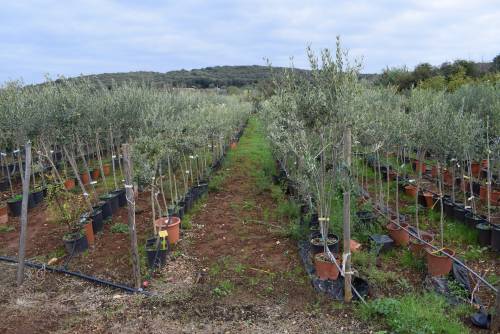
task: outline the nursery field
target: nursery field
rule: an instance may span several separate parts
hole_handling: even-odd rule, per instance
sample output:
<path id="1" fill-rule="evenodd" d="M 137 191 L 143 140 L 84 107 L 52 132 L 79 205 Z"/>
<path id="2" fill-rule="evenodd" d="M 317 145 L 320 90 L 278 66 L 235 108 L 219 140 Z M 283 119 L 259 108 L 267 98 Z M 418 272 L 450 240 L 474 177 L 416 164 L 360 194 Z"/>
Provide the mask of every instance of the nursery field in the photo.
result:
<path id="1" fill-rule="evenodd" d="M 110 333 L 160 332 L 169 333 L 496 333 L 500 332 L 500 85 L 494 81 L 468 82 L 448 90 L 413 88 L 403 91 L 360 80 L 360 64 L 349 59 L 338 43 L 335 55 L 326 49 L 318 56 L 308 49 L 311 70 L 308 76 L 291 68 L 272 76 L 266 87 L 229 96 L 224 90 L 161 89 L 152 85 L 127 83 L 103 85 L 87 79 L 50 81 L 38 86 L 24 86 L 12 81 L 0 89 L 0 333 Z"/>

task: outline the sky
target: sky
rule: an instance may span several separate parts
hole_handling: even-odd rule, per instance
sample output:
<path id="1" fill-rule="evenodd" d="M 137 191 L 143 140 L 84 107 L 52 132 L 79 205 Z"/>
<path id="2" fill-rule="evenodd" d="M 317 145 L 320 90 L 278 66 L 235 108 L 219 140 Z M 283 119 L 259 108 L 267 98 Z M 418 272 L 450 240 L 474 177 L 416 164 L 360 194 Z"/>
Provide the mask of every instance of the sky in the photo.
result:
<path id="1" fill-rule="evenodd" d="M 275 66 L 289 66 L 291 58 L 296 67 L 307 68 L 306 47 L 310 44 L 315 51 L 324 48 L 334 49 L 336 36 L 340 35 L 342 44 L 352 58 L 362 60 L 364 73 L 377 73 L 388 67 L 407 65 L 410 69 L 422 61 L 437 65 L 445 61 L 464 59 L 479 61 L 489 61 L 500 52 L 500 0 L 303 0 L 299 1 L 291 0 L 209 0 L 203 1 L 187 0 L 165 1 L 155 0 L 63 0 L 0 0 L 0 82 L 22 79 L 26 84 L 42 82 L 47 74 L 54 78 L 61 74 L 68 77 L 84 74 L 137 71 L 165 71 L 223 65 L 266 65 L 266 58 Z"/>

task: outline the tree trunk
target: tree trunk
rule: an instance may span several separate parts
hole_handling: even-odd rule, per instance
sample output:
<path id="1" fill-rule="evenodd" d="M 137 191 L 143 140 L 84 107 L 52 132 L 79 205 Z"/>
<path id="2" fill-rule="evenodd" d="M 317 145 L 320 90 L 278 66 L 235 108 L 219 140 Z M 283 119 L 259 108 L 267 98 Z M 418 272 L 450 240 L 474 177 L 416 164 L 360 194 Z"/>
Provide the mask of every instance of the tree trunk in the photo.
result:
<path id="1" fill-rule="evenodd" d="M 344 191 L 343 198 L 343 236 L 344 242 L 343 249 L 344 253 L 343 255 L 345 272 L 344 273 L 344 301 L 348 303 L 352 301 L 351 276 L 351 264 L 350 241 L 351 236 L 350 225 L 350 177 L 349 172 L 351 165 L 351 129 L 349 126 L 345 131 L 344 157 L 347 169 L 345 174 L 347 187 Z"/>
<path id="2" fill-rule="evenodd" d="M 25 249 L 27 233 L 28 215 L 28 210 L 29 190 L 30 184 L 31 162 L 31 144 L 29 141 L 25 146 L 25 160 L 26 166 L 25 175 L 22 182 L 22 201 L 21 218 L 20 222 L 21 228 L 19 244 L 19 251 L 17 277 L 17 285 L 21 286 L 24 280 L 24 269 Z"/>
<path id="3" fill-rule="evenodd" d="M 131 252 L 133 271 L 134 284 L 136 289 L 139 289 L 141 286 L 140 261 L 138 249 L 136 229 L 135 220 L 135 202 L 133 186 L 132 181 L 132 163 L 130 157 L 130 148 L 128 144 L 123 144 L 122 148 L 124 161 L 126 195 L 128 208 L 128 224 L 131 243 Z"/>

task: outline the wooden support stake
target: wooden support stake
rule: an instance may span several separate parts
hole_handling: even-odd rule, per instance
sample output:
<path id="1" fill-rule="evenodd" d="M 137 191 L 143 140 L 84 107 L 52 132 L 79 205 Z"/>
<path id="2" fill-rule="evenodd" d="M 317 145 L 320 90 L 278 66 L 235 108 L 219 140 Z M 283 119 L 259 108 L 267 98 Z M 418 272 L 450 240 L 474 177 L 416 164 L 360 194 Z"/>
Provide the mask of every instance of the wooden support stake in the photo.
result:
<path id="1" fill-rule="evenodd" d="M 25 252 L 26 239 L 27 235 L 28 211 L 29 189 L 30 185 L 31 161 L 32 157 L 31 152 L 31 144 L 29 141 L 25 146 L 25 163 L 26 167 L 25 171 L 25 175 L 22 181 L 22 195 L 21 224 L 21 228 L 19 244 L 19 252 L 17 276 L 17 285 L 21 286 L 24 280 Z"/>
<path id="2" fill-rule="evenodd" d="M 346 190 L 344 190 L 343 199 L 343 237 L 344 241 L 343 249 L 344 271 L 344 301 L 347 303 L 351 302 L 352 298 L 352 294 L 351 281 L 352 277 L 351 270 L 351 264 L 350 241 L 351 237 L 350 222 L 350 173 L 349 171 L 351 167 L 351 128 L 347 127 L 344 135 L 344 157 L 347 170 L 345 174 Z"/>
<path id="3" fill-rule="evenodd" d="M 141 287 L 140 262 L 138 250 L 136 230 L 135 219 L 135 201 L 133 184 L 132 177 L 132 163 L 130 157 L 130 148 L 129 144 L 122 144 L 122 150 L 124 163 L 125 181 L 126 194 L 128 209 L 128 223 L 131 242 L 131 252 L 133 268 L 133 275 L 136 289 L 142 288 Z"/>

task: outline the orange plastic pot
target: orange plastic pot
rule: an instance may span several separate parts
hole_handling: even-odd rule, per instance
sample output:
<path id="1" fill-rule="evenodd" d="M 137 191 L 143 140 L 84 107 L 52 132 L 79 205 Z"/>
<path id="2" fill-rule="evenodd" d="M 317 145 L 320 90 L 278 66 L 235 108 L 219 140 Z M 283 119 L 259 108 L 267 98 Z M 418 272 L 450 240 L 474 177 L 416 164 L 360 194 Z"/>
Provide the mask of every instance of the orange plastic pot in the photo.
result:
<path id="1" fill-rule="evenodd" d="M 105 176 L 109 176 L 111 173 L 111 165 L 109 164 L 104 164 L 103 167 L 103 171 Z"/>
<path id="2" fill-rule="evenodd" d="M 474 177 L 478 177 L 481 171 L 481 167 L 480 163 L 476 162 L 472 162 L 471 165 L 471 172 Z"/>
<path id="3" fill-rule="evenodd" d="M 450 249 L 444 249 L 440 251 L 435 251 L 426 247 L 426 256 L 428 271 L 431 276 L 443 276 L 447 275 L 451 271 L 452 267 L 453 260 L 449 257 L 443 254 L 443 252 L 452 256 L 456 253 Z"/>
<path id="4" fill-rule="evenodd" d="M 490 202 L 491 204 L 496 206 L 500 205 L 500 191 L 498 190 L 492 190 L 490 196 Z"/>
<path id="5" fill-rule="evenodd" d="M 487 199 L 487 187 L 483 185 L 481 185 L 480 188 L 480 199 L 484 201 L 488 200 Z"/>
<path id="6" fill-rule="evenodd" d="M 415 197 L 417 196 L 417 188 L 415 186 L 411 185 L 406 185 L 405 188 L 405 192 L 408 196 Z"/>
<path id="7" fill-rule="evenodd" d="M 68 179 L 64 181 L 64 185 L 67 190 L 71 190 L 75 188 L 75 183 L 74 179 Z"/>
<path id="8" fill-rule="evenodd" d="M 94 244 L 94 233 L 92 223 L 90 220 L 84 224 L 84 227 L 87 240 L 90 246 L 93 246 Z"/>
<path id="9" fill-rule="evenodd" d="M 237 143 L 236 142 L 232 142 L 230 145 L 231 150 L 232 149 L 236 149 L 237 145 Z"/>
<path id="10" fill-rule="evenodd" d="M 398 224 L 402 227 L 397 226 L 395 223 L 392 222 L 386 225 L 386 227 L 390 236 L 394 241 L 396 245 L 403 246 L 407 246 L 409 242 L 410 238 L 408 231 L 404 229 L 407 229 L 409 225 L 406 223 L 401 222 Z"/>
<path id="11" fill-rule="evenodd" d="M 179 241 L 180 237 L 180 227 L 181 219 L 178 217 L 172 217 L 168 218 L 166 217 L 162 217 L 158 219 L 154 223 L 158 230 L 166 230 L 168 234 L 168 240 L 171 245 L 175 244 Z M 170 224 L 168 224 L 169 218 L 170 220 Z"/>
<path id="12" fill-rule="evenodd" d="M 319 253 L 314 256 L 314 262 L 316 273 L 319 279 L 324 280 L 330 279 L 331 280 L 337 280 L 339 275 L 339 271 L 336 265 L 328 260 L 326 253 Z M 337 262 L 340 266 L 340 263 L 337 259 Z"/>
<path id="13" fill-rule="evenodd" d="M 428 208 L 432 208 L 434 203 L 433 200 L 433 194 L 429 192 L 425 191 L 423 194 L 425 201 L 426 205 Z"/>
<path id="14" fill-rule="evenodd" d="M 428 246 L 424 243 L 417 239 L 413 238 L 410 241 L 409 248 L 410 250 L 415 256 L 422 257 L 425 255 L 424 251 Z M 424 240 L 425 242 L 430 243 L 434 240 L 433 236 L 430 234 L 421 234 L 420 238 Z"/>
<path id="15" fill-rule="evenodd" d="M 90 182 L 89 174 L 85 172 L 80 175 L 82 183 L 85 185 L 89 184 Z"/>
<path id="16" fill-rule="evenodd" d="M 414 166 L 414 170 L 417 171 L 418 171 L 419 166 L 420 164 L 419 160 L 414 160 L 413 162 Z M 426 164 L 423 162 L 421 162 L 421 171 L 423 174 L 426 173 Z"/>
<path id="17" fill-rule="evenodd" d="M 93 180 L 97 180 L 99 178 L 100 174 L 100 173 L 99 169 L 94 169 L 92 173 L 92 178 Z"/>
<path id="18" fill-rule="evenodd" d="M 431 172 L 431 176 L 434 178 L 436 178 L 438 175 L 438 170 L 437 166 L 433 165 L 435 166 L 432 166 Z"/>
<path id="19" fill-rule="evenodd" d="M 481 164 L 482 166 L 482 167 L 487 169 L 488 167 L 488 159 L 483 159 Z"/>
<path id="20" fill-rule="evenodd" d="M 448 170 L 444 170 L 443 175 L 444 183 L 449 186 L 451 186 L 453 181 L 452 175 L 451 174 Z"/>
<path id="21" fill-rule="evenodd" d="M 0 224 L 6 224 L 8 221 L 8 210 L 7 206 L 1 206 L 0 209 Z"/>

